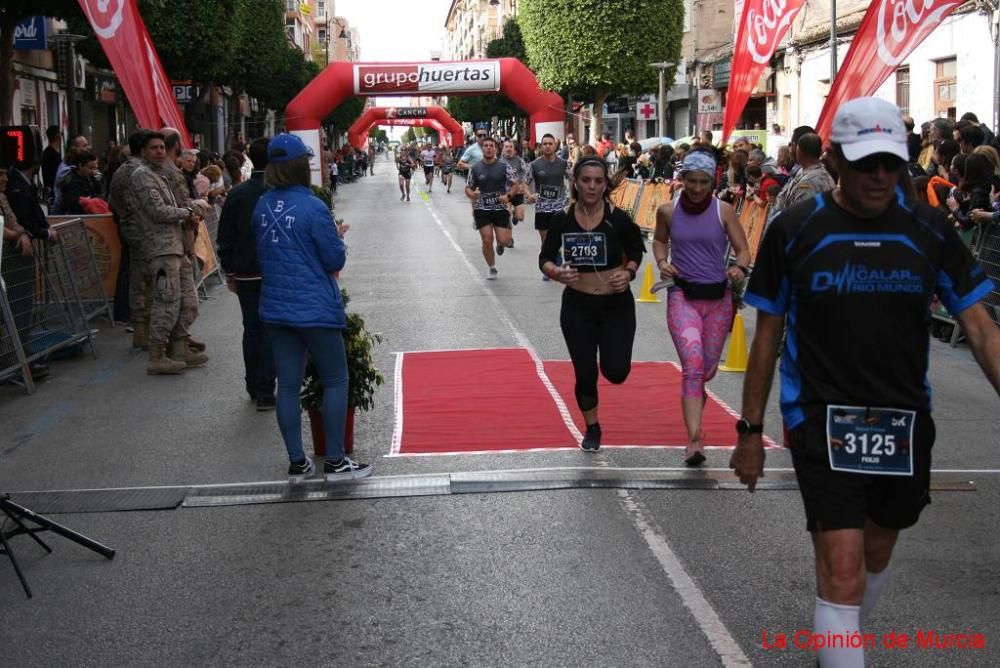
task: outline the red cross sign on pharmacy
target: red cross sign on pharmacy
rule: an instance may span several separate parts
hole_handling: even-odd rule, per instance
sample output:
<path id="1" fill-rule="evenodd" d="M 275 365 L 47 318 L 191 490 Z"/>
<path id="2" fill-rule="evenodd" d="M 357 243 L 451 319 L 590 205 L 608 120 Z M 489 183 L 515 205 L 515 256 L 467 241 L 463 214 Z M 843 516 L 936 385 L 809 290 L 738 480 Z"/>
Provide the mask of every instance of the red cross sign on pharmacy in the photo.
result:
<path id="1" fill-rule="evenodd" d="M 637 113 L 640 118 L 644 120 L 651 120 L 656 118 L 657 110 L 656 105 L 648 102 L 639 103 Z"/>

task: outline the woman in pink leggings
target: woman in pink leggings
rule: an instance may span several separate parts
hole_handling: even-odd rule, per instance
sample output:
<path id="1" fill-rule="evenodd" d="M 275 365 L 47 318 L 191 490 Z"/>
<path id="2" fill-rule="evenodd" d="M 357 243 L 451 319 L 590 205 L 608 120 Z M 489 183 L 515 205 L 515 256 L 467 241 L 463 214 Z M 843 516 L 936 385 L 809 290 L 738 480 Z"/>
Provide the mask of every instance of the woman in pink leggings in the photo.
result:
<path id="1" fill-rule="evenodd" d="M 661 205 L 657 211 L 653 248 L 654 256 L 662 278 L 674 280 L 667 298 L 667 325 L 681 361 L 683 375 L 681 405 L 689 440 L 684 460 L 688 466 L 697 466 L 705 461 L 702 440 L 702 415 L 706 398 L 705 383 L 714 377 L 735 311 L 730 285 L 746 279 L 750 257 L 746 237 L 732 206 L 717 199 L 713 195 L 716 166 L 715 155 L 695 149 L 684 158 L 681 176 L 683 190 L 678 200 Z M 737 263 L 727 268 L 727 247 L 731 244 Z"/>

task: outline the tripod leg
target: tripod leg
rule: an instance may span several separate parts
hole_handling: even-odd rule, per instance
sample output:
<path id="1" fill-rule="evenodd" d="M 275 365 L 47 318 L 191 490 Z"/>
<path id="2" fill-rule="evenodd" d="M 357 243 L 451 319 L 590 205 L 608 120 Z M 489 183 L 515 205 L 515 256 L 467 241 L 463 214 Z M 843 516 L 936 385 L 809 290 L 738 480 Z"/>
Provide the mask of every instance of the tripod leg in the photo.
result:
<path id="1" fill-rule="evenodd" d="M 48 553 L 52 553 L 53 550 L 40 538 L 36 534 L 37 529 L 33 530 L 25 526 L 25 525 L 16 514 L 9 512 L 6 508 L 0 507 L 0 508 L 19 528 L 8 533 L 8 536 L 23 534 L 27 535 L 43 548 Z"/>
<path id="2" fill-rule="evenodd" d="M 0 509 L 17 515 L 93 551 L 94 551 L 109 559 L 113 559 L 115 555 L 115 550 L 51 520 L 7 499 L 0 498 Z"/>
<path id="3" fill-rule="evenodd" d="M 15 555 L 7 541 L 3 532 L 0 532 L 0 546 L 2 546 L 0 553 L 6 554 L 10 560 L 17 576 L 20 581 L 25 592 L 28 598 L 32 598 L 33 594 L 21 570 Z"/>

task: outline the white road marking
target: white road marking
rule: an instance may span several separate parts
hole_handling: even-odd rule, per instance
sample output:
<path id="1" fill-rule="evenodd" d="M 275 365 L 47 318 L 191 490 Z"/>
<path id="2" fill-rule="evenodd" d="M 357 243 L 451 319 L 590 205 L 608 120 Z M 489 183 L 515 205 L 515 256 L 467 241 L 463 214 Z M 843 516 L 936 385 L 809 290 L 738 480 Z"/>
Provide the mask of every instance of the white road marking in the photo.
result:
<path id="1" fill-rule="evenodd" d="M 567 429 L 576 441 L 582 440 L 583 435 L 576 426 L 565 403 L 544 371 L 543 362 L 528 338 L 515 324 L 504 306 L 496 295 L 483 284 L 485 280 L 482 274 L 466 256 L 454 237 L 437 214 L 430 201 L 424 199 L 424 204 L 441 232 L 462 260 L 472 277 L 481 284 L 497 316 L 501 321 L 513 334 L 517 346 L 526 349 L 534 363 L 536 374 L 545 387 L 556 406 Z"/>
<path id="2" fill-rule="evenodd" d="M 634 525 L 646 542 L 669 579 L 673 587 L 707 639 L 712 647 L 719 656 L 723 666 L 732 667 L 753 665 L 749 660 L 692 578 L 688 574 L 678 558 L 651 519 L 648 519 L 648 513 L 633 493 L 624 490 L 618 490 L 618 496 L 622 507 L 630 517 Z"/>

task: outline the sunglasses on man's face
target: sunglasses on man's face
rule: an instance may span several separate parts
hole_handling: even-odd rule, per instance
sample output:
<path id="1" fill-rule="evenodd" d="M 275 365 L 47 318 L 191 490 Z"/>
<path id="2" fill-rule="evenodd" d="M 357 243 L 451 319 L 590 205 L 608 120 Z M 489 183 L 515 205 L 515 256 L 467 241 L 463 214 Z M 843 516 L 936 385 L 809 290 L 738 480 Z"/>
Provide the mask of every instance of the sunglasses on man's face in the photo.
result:
<path id="1" fill-rule="evenodd" d="M 858 172 L 865 173 L 871 173 L 877 171 L 880 166 L 888 173 L 897 172 L 902 168 L 904 161 L 898 156 L 888 153 L 877 153 L 865 157 L 856 161 L 849 161 L 850 168 Z"/>

